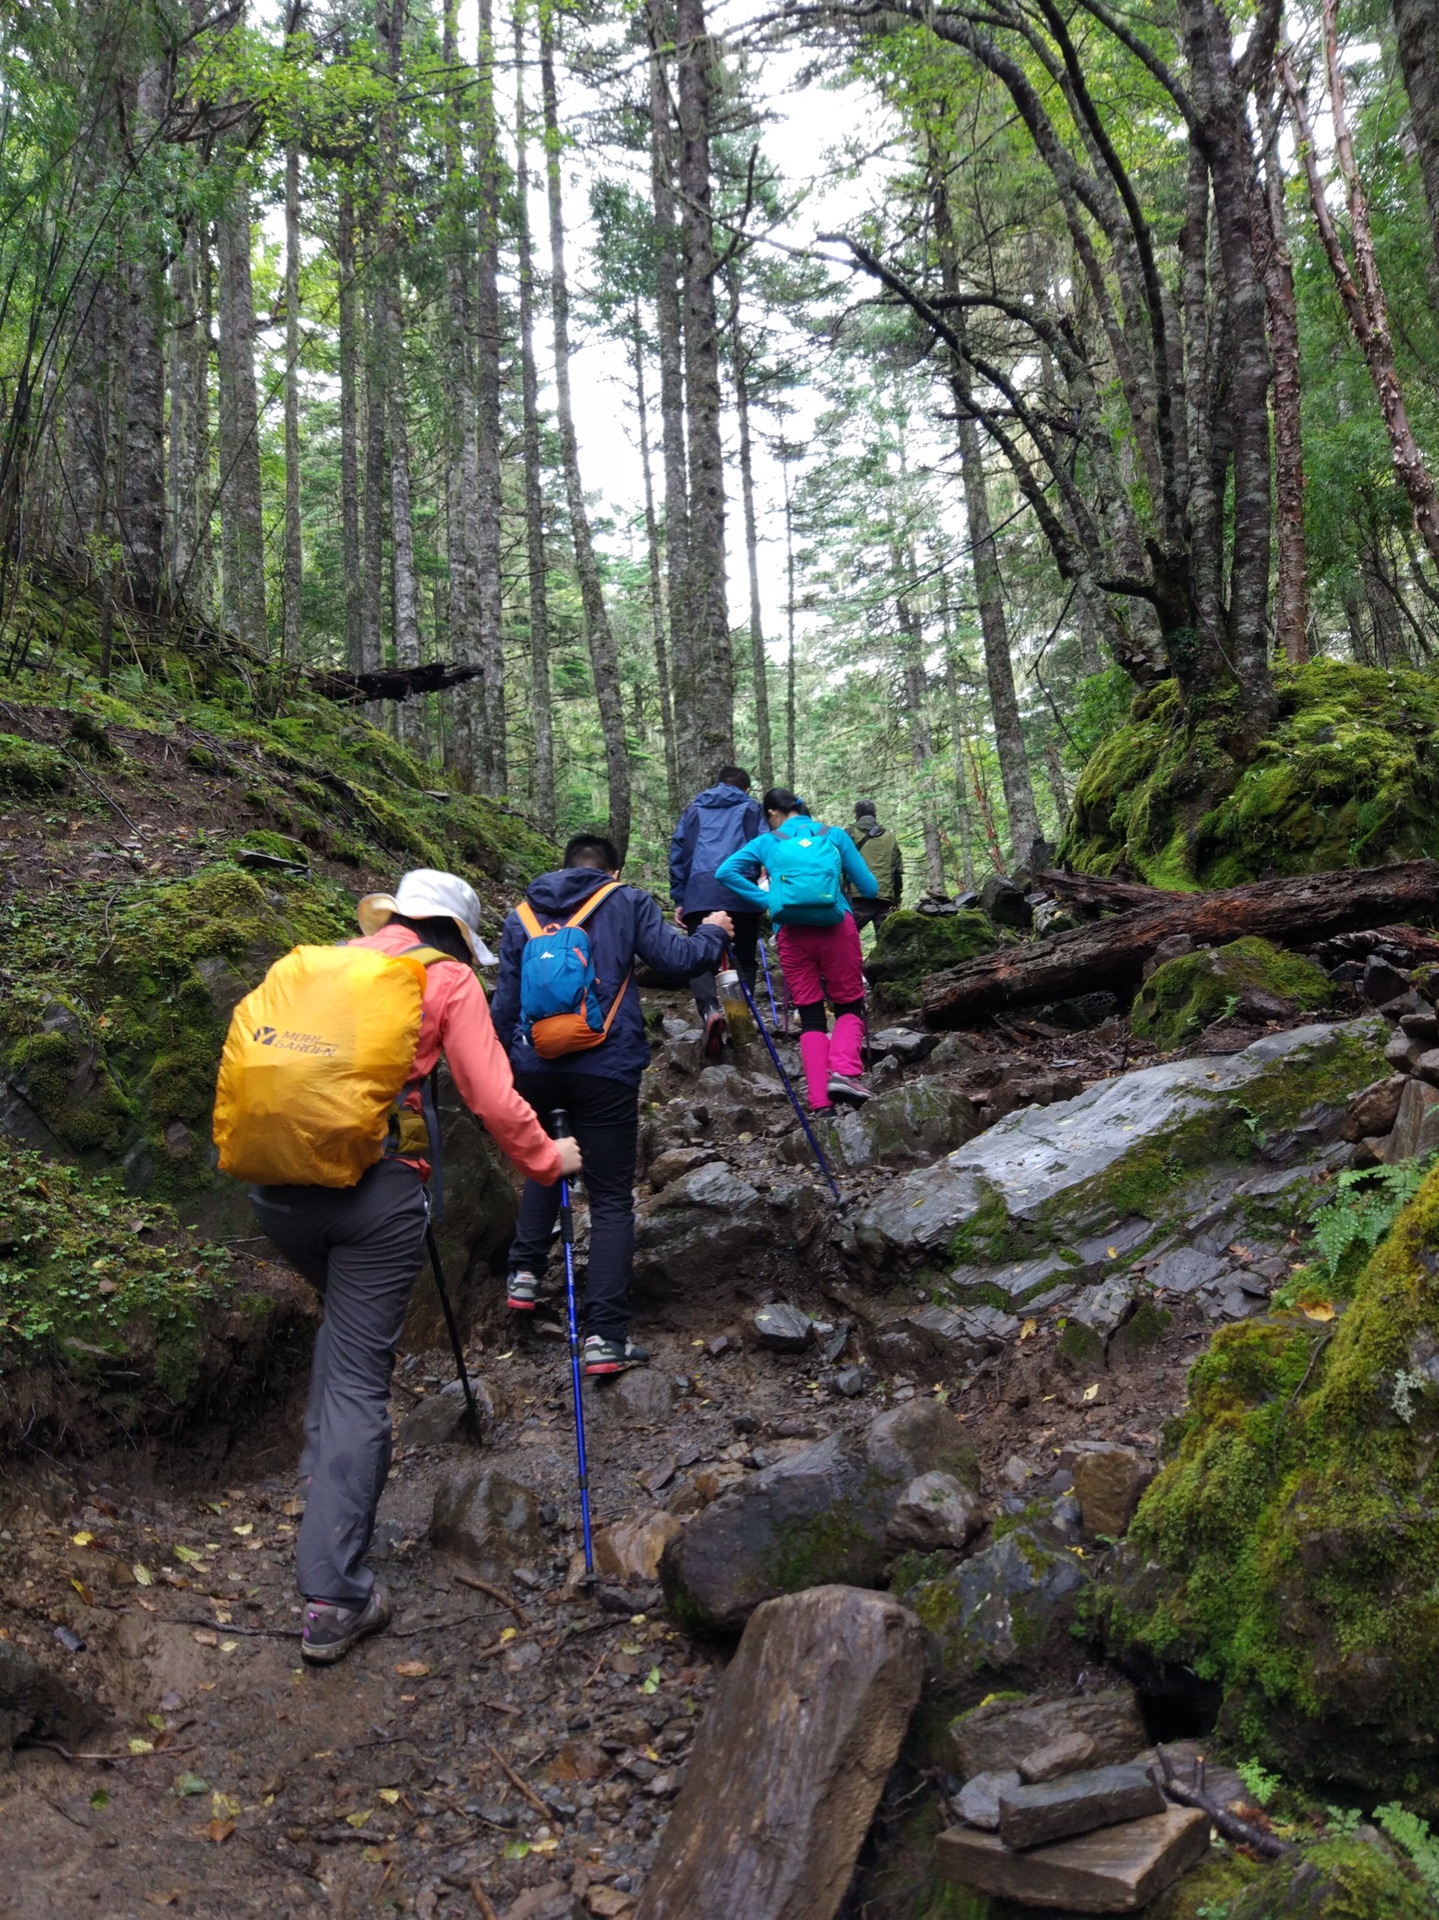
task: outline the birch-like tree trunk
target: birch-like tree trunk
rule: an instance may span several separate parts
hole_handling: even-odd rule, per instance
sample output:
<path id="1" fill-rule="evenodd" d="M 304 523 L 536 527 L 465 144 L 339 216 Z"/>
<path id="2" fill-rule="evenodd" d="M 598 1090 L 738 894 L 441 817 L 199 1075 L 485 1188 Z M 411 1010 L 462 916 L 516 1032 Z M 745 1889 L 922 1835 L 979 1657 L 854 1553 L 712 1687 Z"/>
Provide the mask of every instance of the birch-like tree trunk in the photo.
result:
<path id="1" fill-rule="evenodd" d="M 1439 494 L 1415 437 L 1396 368 L 1386 304 L 1373 245 L 1366 198 L 1358 173 L 1347 116 L 1345 85 L 1338 53 L 1336 0 L 1324 0 L 1323 24 L 1336 160 L 1345 185 L 1357 271 L 1357 285 L 1325 196 L 1306 105 L 1290 64 L 1281 58 L 1280 73 L 1292 113 L 1316 225 L 1350 326 L 1366 360 L 1389 439 L 1394 470 L 1410 502 L 1417 530 L 1435 563 L 1439 565 Z"/>
<path id="2" fill-rule="evenodd" d="M 975 878 L 969 772 L 967 761 L 967 729 L 956 664 L 946 621 L 945 652 L 946 692 L 949 712 L 962 887 L 967 893 L 974 890 Z"/>
<path id="3" fill-rule="evenodd" d="M 1274 425 L 1277 559 L 1275 617 L 1276 635 L 1291 666 L 1305 661 L 1308 651 L 1307 551 L 1304 524 L 1305 483 L 1301 413 L 1300 337 L 1292 262 L 1289 248 L 1283 174 L 1278 139 L 1279 111 L 1270 98 L 1258 101 L 1262 141 L 1261 179 L 1257 182 L 1254 227 L 1260 268 L 1264 281 L 1274 375 L 1272 406 Z"/>
<path id="4" fill-rule="evenodd" d="M 363 406 L 365 447 L 362 522 L 361 670 L 378 670 L 383 660 L 383 570 L 386 476 L 385 415 L 385 368 L 377 286 L 368 303 Z"/>
<path id="5" fill-rule="evenodd" d="M 168 572 L 176 595 L 203 617 L 209 614 L 211 603 L 209 540 L 209 273 L 207 228 L 197 219 L 187 229 L 182 246 L 171 266 L 170 283 L 173 320 L 170 338 L 170 392 Z"/>
<path id="6" fill-rule="evenodd" d="M 1399 61 L 1410 106 L 1411 120 L 1432 230 L 1435 280 L 1439 286 L 1439 10 L 1432 0 L 1392 0 Z"/>
<path id="7" fill-rule="evenodd" d="M 524 86 L 525 40 L 522 11 L 516 9 L 514 23 L 516 90 L 516 222 L 517 228 L 525 516 L 534 765 L 533 786 L 535 817 L 542 831 L 553 835 L 556 817 L 553 727 L 550 670 L 548 579 L 537 369 L 534 334 L 534 262 L 529 210 L 529 128 Z"/>
<path id="8" fill-rule="evenodd" d="M 689 545 L 685 611 L 694 650 L 694 684 L 698 699 L 675 714 L 682 785 L 692 788 L 706 784 L 720 764 L 733 759 L 733 665 L 725 578 L 725 496 L 710 146 L 712 130 L 714 49 L 708 35 L 703 0 L 675 0 L 680 144 L 678 175 L 684 299 L 683 310 L 689 498 Z"/>
<path id="9" fill-rule="evenodd" d="M 299 376 L 300 336 L 300 158 L 298 144 L 292 140 L 286 146 L 285 189 L 285 231 L 286 355 L 284 393 L 285 478 L 283 650 L 286 658 L 295 662 L 301 657 L 301 602 L 303 567 L 300 491 Z"/>
<path id="10" fill-rule="evenodd" d="M 918 790 L 925 858 L 926 887 L 941 895 L 946 888 L 933 777 L 933 741 L 926 707 L 923 640 L 919 622 L 908 593 L 901 591 L 897 600 L 905 710 L 911 761 Z M 915 571 L 912 560 L 896 552 L 894 565 L 912 579 Z"/>
<path id="11" fill-rule="evenodd" d="M 445 0 L 442 25 L 442 52 L 447 80 L 444 116 L 445 187 L 443 216 L 447 327 L 445 345 L 448 378 L 446 504 L 447 597 L 444 605 L 450 656 L 460 664 L 477 664 L 480 657 L 477 574 L 478 502 L 477 403 L 474 382 L 474 278 L 476 269 L 469 211 L 467 136 L 474 81 L 460 55 L 458 36 L 458 0 Z M 473 778 L 476 752 L 473 728 L 483 717 L 483 688 L 476 694 L 466 686 L 451 703 L 459 735 L 455 759 L 465 778 Z"/>
<path id="12" fill-rule="evenodd" d="M 631 781 L 617 646 L 605 606 L 581 476 L 571 388 L 568 291 L 552 13 L 546 0 L 540 11 L 541 73 L 551 257 L 551 295 L 558 422 L 572 538 L 605 753 L 609 814 L 609 835 L 623 856 L 627 850 L 631 821 Z"/>

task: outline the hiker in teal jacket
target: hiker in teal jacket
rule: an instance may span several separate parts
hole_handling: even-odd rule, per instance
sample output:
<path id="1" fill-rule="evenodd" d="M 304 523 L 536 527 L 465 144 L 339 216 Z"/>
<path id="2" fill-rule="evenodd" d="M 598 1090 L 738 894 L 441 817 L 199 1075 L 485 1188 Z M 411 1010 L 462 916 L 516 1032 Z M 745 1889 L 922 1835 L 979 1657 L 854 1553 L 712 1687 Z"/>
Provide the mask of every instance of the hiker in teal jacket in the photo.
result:
<path id="1" fill-rule="evenodd" d="M 822 1112 L 839 1100 L 859 1105 L 870 1097 L 862 1085 L 865 989 L 858 929 L 844 887 L 863 900 L 877 896 L 877 882 L 849 834 L 813 821 L 796 795 L 784 788 L 771 788 L 762 800 L 769 829 L 722 862 L 715 879 L 747 903 L 770 913 L 782 967 L 801 1022 L 800 1051 L 811 1109 Z M 833 1036 L 827 1030 L 825 994 L 836 1010 Z M 768 892 L 755 884 L 761 871 L 771 878 Z"/>

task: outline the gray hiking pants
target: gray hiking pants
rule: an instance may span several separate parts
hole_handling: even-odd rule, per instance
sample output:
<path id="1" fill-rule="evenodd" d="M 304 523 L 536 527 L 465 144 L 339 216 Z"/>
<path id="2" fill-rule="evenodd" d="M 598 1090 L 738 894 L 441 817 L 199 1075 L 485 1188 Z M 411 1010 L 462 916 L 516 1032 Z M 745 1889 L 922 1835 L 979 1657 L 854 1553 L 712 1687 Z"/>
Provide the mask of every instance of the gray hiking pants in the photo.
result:
<path id="1" fill-rule="evenodd" d="M 320 1293 L 325 1313 L 315 1343 L 300 1472 L 310 1482 L 297 1545 L 297 1585 L 304 1598 L 353 1606 L 365 1604 L 375 1580 L 363 1562 L 389 1468 L 391 1451 L 390 1377 L 411 1291 L 421 1263 L 429 1207 L 423 1183 L 416 1169 L 399 1160 L 383 1160 L 350 1189 L 271 1186 L 251 1190 L 258 1221 L 279 1250 Z"/>

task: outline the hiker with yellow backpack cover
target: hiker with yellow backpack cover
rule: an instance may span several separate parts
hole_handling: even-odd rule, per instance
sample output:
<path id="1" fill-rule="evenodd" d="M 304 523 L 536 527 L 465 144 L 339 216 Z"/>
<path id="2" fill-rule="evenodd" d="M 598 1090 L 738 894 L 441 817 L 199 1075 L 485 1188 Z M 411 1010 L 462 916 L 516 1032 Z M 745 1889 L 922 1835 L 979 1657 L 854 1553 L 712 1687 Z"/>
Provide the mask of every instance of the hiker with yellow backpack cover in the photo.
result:
<path id="1" fill-rule="evenodd" d="M 455 875 L 420 869 L 403 875 L 393 895 L 366 895 L 357 905 L 362 937 L 336 947 L 303 946 L 283 957 L 234 1011 L 219 1073 L 214 1128 L 221 1170 L 251 1183 L 255 1214 L 270 1239 L 321 1295 L 325 1313 L 316 1338 L 300 1472 L 309 1489 L 297 1543 L 297 1583 L 305 1602 L 301 1656 L 311 1664 L 330 1664 L 390 1619 L 389 1603 L 364 1561 L 390 1462 L 389 1381 L 411 1291 L 420 1268 L 430 1210 L 428 1183 L 437 1164 L 438 1126 L 426 1086 L 443 1053 L 457 1092 L 526 1179 L 551 1192 L 582 1165 L 577 1143 L 553 1140 L 517 1091 L 474 966 L 486 954 L 479 936 L 479 903 L 472 887 Z"/>
<path id="2" fill-rule="evenodd" d="M 509 1053 L 517 1088 L 545 1121 L 563 1109 L 583 1150 L 591 1214 L 582 1369 L 589 1376 L 617 1373 L 649 1359 L 628 1333 L 630 1281 L 635 1239 L 633 1192 L 638 1138 L 639 1085 L 650 1056 L 634 969 L 641 963 L 679 982 L 716 967 L 733 929 L 728 914 L 714 911 L 686 937 L 668 925 L 652 895 L 620 882 L 620 854 L 606 837 L 588 832 L 570 838 L 561 870 L 540 876 L 504 923 L 493 1009 L 495 1029 Z M 509 1260 L 508 1305 L 520 1313 L 534 1310 L 554 1236 L 561 1201 L 557 1187 L 527 1179 Z"/>

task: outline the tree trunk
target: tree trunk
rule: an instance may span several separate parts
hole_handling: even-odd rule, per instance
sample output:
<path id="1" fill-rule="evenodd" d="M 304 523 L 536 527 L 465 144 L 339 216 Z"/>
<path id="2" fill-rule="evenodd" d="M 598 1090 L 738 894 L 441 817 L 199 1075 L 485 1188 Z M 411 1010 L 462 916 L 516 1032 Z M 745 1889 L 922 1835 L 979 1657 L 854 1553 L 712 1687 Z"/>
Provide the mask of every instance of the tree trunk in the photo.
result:
<path id="1" fill-rule="evenodd" d="M 996 748 L 1005 797 L 1012 863 L 1023 864 L 1040 829 L 1021 726 L 1004 605 L 1003 586 L 990 516 L 987 482 L 978 431 L 968 411 L 969 375 L 967 363 L 957 354 L 952 361 L 952 379 L 956 389 L 962 483 Z"/>
<path id="2" fill-rule="evenodd" d="M 551 256 L 552 311 L 558 420 L 569 515 L 605 753 L 609 812 L 609 834 L 623 857 L 629 844 L 631 799 L 630 772 L 617 647 L 606 611 L 582 483 L 571 393 L 568 296 L 552 14 L 544 7 L 540 16 L 541 65 Z"/>
<path id="3" fill-rule="evenodd" d="M 534 341 L 534 273 L 529 211 L 528 123 L 523 83 L 524 51 L 523 13 L 517 8 L 514 23 L 516 83 L 516 213 L 519 256 L 519 298 L 525 510 L 534 759 L 534 804 L 537 823 L 543 832 L 553 835 L 556 819 L 553 730 L 549 652 L 548 563 L 546 549 L 538 386 Z"/>
<path id="4" fill-rule="evenodd" d="M 631 361 L 635 384 L 643 478 L 653 640 L 662 735 L 668 809 L 672 818 L 677 818 L 682 806 L 675 753 L 675 739 L 659 534 L 651 470 L 647 403 L 639 303 L 636 299 L 632 316 Z"/>
<path id="5" fill-rule="evenodd" d="M 303 565 L 300 496 L 299 380 L 300 331 L 300 161 L 298 144 L 291 140 L 286 149 L 285 229 L 286 353 L 284 403 L 285 459 L 284 611 L 283 644 L 285 657 L 294 662 L 302 656 L 301 603 Z"/>
<path id="6" fill-rule="evenodd" d="M 945 890 L 945 877 L 933 780 L 933 744 L 925 703 L 925 680 L 922 633 L 908 594 L 901 592 L 896 603 L 901 639 L 904 699 L 912 765 L 918 789 L 925 857 L 926 887 L 942 895 Z M 912 561 L 905 571 L 903 556 L 895 554 L 896 571 L 912 579 L 915 570 Z"/>
<path id="7" fill-rule="evenodd" d="M 1435 278 L 1439 284 L 1439 14 L 1432 0 L 1393 0 L 1398 56 L 1409 100 L 1412 126 L 1420 164 L 1432 230 Z"/>
<path id="8" fill-rule="evenodd" d="M 413 521 L 404 371 L 406 362 L 401 291 L 401 229 L 396 207 L 399 191 L 399 131 L 393 106 L 383 114 L 381 140 L 381 211 L 378 264 L 373 298 L 376 347 L 384 368 L 385 413 L 389 456 L 389 492 L 395 664 L 402 672 L 420 665 L 419 606 L 414 557 Z M 402 91 L 405 0 L 376 0 L 376 28 L 382 43 L 386 43 L 389 78 L 396 100 Z M 397 716 L 399 737 L 418 747 L 424 714 L 414 707 L 400 707 Z"/>
<path id="9" fill-rule="evenodd" d="M 1057 835 L 1062 838 L 1069 810 L 1069 800 L 1058 738 L 1052 731 L 1046 738 L 1044 753 L 1046 769 L 1051 795 L 1056 809 Z"/>
<path id="10" fill-rule="evenodd" d="M 1307 658 L 1308 610 L 1304 497 L 1305 483 L 1301 423 L 1300 338 L 1293 272 L 1288 242 L 1283 173 L 1278 140 L 1279 110 L 1267 97 L 1258 103 L 1263 140 L 1261 181 L 1257 182 L 1254 225 L 1265 289 L 1274 371 L 1272 404 L 1274 421 L 1277 564 L 1275 621 L 1277 637 L 1289 664 L 1298 665 Z"/>
<path id="11" fill-rule="evenodd" d="M 1122 990 L 1139 983 L 1144 965 L 1162 941 L 1183 933 L 1200 945 L 1219 945 L 1251 934 L 1302 947 L 1345 931 L 1396 921 L 1432 918 L 1439 909 L 1439 862 L 1421 860 L 1378 868 L 1303 875 L 1201 894 L 1161 896 L 1160 902 L 1026 944 L 1006 948 L 928 978 L 922 989 L 922 1008 L 930 1027 L 957 1027 L 979 1014 L 1049 1002 L 1100 989 Z"/>
<path id="12" fill-rule="evenodd" d="M 125 318 L 125 401 L 122 468 L 118 504 L 126 588 L 132 603 L 148 611 L 158 610 L 167 596 L 165 453 L 165 347 L 163 325 L 165 282 L 163 266 L 154 263 L 138 234 L 130 239 L 121 279 L 122 310 Z M 144 67 L 136 84 L 131 139 L 137 148 L 152 141 L 165 111 L 165 72 L 153 61 Z"/>
<path id="13" fill-rule="evenodd" d="M 379 661 L 366 662 L 363 645 L 365 592 L 360 525 L 359 432 L 360 389 L 359 348 L 359 306 L 356 273 L 354 198 L 347 183 L 339 188 L 337 230 L 339 407 L 340 413 L 342 547 L 344 577 L 345 658 L 352 672 Z"/>
<path id="14" fill-rule="evenodd" d="M 257 395 L 254 360 L 254 320 L 251 269 L 251 228 L 248 186 L 236 185 L 231 207 L 217 224 L 221 281 L 220 298 L 222 389 L 228 396 L 228 434 L 222 425 L 222 459 L 227 442 L 230 454 L 221 478 L 222 526 L 227 520 L 226 555 L 234 568 L 233 586 L 227 582 L 227 603 L 242 640 L 261 653 L 268 651 Z"/>
<path id="15" fill-rule="evenodd" d="M 786 691 L 785 714 L 786 764 L 785 785 L 793 793 L 796 779 L 796 704 L 795 563 L 793 531 L 793 506 L 790 482 L 790 452 L 786 447 L 781 454 L 784 479 L 784 506 L 786 549 L 787 595 L 786 606 L 787 630 Z"/>
<path id="16" fill-rule="evenodd" d="M 478 507 L 477 403 L 474 382 L 474 254 L 468 204 L 470 194 L 465 139 L 471 83 L 462 65 L 458 42 L 458 0 L 443 0 L 442 56 L 448 80 L 443 133 L 446 173 L 443 218 L 447 329 L 445 345 L 448 383 L 446 429 L 448 456 L 446 476 L 447 640 L 452 659 L 465 665 L 479 662 L 477 565 Z M 475 731 L 483 732 L 483 692 L 466 683 L 465 691 L 452 706 L 457 729 L 456 770 L 465 782 L 475 777 Z"/>
<path id="17" fill-rule="evenodd" d="M 1281 75 L 1294 119 L 1316 224 L 1349 322 L 1366 360 L 1389 438 L 1394 469 L 1413 509 L 1415 525 L 1432 558 L 1439 564 L 1439 495 L 1412 430 L 1396 369 L 1384 295 L 1375 258 L 1366 200 L 1358 175 L 1347 118 L 1344 81 L 1337 48 L 1336 0 L 1324 0 L 1324 29 L 1336 158 L 1346 188 L 1358 277 L 1357 286 L 1326 200 L 1305 104 L 1288 61 L 1281 61 Z"/>
<path id="18" fill-rule="evenodd" d="M 376 671 L 383 665 L 383 566 L 386 472 L 385 423 L 385 367 L 378 286 L 374 289 L 369 304 L 364 392 L 364 425 L 365 447 L 363 509 L 362 601 L 360 671 Z"/>
<path id="19" fill-rule="evenodd" d="M 484 690 L 476 768 L 484 790 L 503 798 L 508 782 L 504 687 L 501 522 L 503 505 L 501 475 L 501 357 L 502 329 L 498 283 L 502 186 L 494 94 L 495 52 L 492 0 L 479 0 L 476 134 L 479 181 L 475 322 L 477 427 L 475 440 L 477 524 L 474 625 Z"/>
<path id="20" fill-rule="evenodd" d="M 687 607 L 689 556 L 689 487 L 685 429 L 682 314 L 674 186 L 674 161 L 670 94 L 667 80 L 665 0 L 647 0 L 647 21 L 650 44 L 651 183 L 655 226 L 655 298 L 663 468 L 664 524 L 673 715 L 677 729 L 690 726 L 686 717 L 699 700 L 695 643 Z M 675 738 L 677 778 L 683 789 L 689 754 L 682 754 Z"/>
<path id="21" fill-rule="evenodd" d="M 749 589 L 749 624 L 759 773 L 762 789 L 773 785 L 773 761 L 770 723 L 767 669 L 759 583 L 758 546 L 750 423 L 749 369 L 751 353 L 745 342 L 740 321 L 740 278 L 736 268 L 729 275 L 731 356 L 739 434 L 740 473 Z"/>
<path id="22" fill-rule="evenodd" d="M 975 886 L 972 820 L 969 796 L 969 777 L 966 763 L 967 733 L 954 656 L 946 633 L 945 656 L 946 691 L 949 711 L 962 888 L 971 893 Z"/>
<path id="23" fill-rule="evenodd" d="M 710 154 L 713 102 L 712 67 L 715 55 L 707 30 L 703 0 L 676 0 L 680 144 L 679 171 L 690 506 L 686 612 L 694 646 L 696 699 L 688 711 L 676 712 L 682 784 L 692 789 L 711 779 L 718 765 L 733 759 L 733 669 L 725 575 L 725 502 Z"/>
<path id="24" fill-rule="evenodd" d="M 209 531 L 209 273 L 207 229 L 198 219 L 188 227 L 181 249 L 172 263 L 170 281 L 174 321 L 171 334 L 169 499 L 170 503 L 168 574 L 176 596 L 203 616 L 210 612 Z"/>

